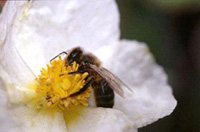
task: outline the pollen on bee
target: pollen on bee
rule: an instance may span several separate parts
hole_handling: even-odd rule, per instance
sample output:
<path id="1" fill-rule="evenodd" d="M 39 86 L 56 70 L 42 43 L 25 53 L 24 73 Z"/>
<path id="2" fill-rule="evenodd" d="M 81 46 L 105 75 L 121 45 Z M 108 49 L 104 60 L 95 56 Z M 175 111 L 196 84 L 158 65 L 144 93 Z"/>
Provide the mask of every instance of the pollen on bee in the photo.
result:
<path id="1" fill-rule="evenodd" d="M 35 90 L 36 94 L 36 96 L 34 100 L 34 103 L 38 106 L 42 106 L 40 107 L 35 107 L 38 108 L 52 108 L 57 107 L 62 109 L 63 110 L 65 108 L 69 109 L 71 107 L 79 105 L 88 106 L 88 104 L 87 100 L 89 99 L 91 91 L 91 88 L 86 89 L 85 91 L 77 95 L 71 95 L 81 90 L 85 84 L 85 79 L 88 75 L 88 73 L 86 72 L 82 74 L 70 75 L 69 74 L 70 72 L 74 72 L 78 70 L 79 66 L 75 61 L 72 66 L 66 66 L 65 64 L 65 60 L 64 60 L 59 56 L 59 60 L 54 60 L 49 64 L 51 65 L 47 65 L 47 69 L 43 68 L 41 70 L 41 74 L 35 79 L 37 83 Z"/>

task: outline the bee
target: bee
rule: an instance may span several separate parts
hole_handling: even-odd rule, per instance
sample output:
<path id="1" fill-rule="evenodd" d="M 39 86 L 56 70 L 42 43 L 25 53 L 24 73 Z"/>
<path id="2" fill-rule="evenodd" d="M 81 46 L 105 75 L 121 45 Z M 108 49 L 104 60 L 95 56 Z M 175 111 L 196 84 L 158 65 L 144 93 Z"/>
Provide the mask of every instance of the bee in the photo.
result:
<path id="1" fill-rule="evenodd" d="M 90 86 L 92 86 L 94 92 L 96 105 L 97 107 L 112 108 L 114 104 L 114 91 L 122 97 L 124 97 L 124 92 L 122 88 L 123 87 L 127 88 L 128 90 L 132 92 L 132 90 L 123 82 L 116 76 L 108 70 L 101 66 L 101 61 L 94 55 L 93 54 L 84 52 L 82 48 L 78 47 L 76 47 L 69 51 L 69 53 L 65 52 L 63 52 L 58 55 L 52 59 L 52 60 L 56 58 L 58 56 L 64 53 L 68 56 L 65 57 L 66 66 L 71 66 L 75 62 L 79 64 L 79 69 L 75 72 L 68 73 L 71 75 L 77 74 L 81 74 L 85 72 L 89 73 L 88 78 L 87 76 L 85 80 L 86 82 L 83 88 L 79 91 L 71 95 L 71 96 L 75 96 L 80 94 L 86 90 Z"/>

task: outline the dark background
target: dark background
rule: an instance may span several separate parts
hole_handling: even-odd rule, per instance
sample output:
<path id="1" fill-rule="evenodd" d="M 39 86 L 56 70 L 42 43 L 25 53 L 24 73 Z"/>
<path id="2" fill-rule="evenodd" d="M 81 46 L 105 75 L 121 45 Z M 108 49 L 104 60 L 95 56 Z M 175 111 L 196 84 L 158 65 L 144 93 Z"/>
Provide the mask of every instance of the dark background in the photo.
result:
<path id="1" fill-rule="evenodd" d="M 121 15 L 121 38 L 134 39 L 147 43 L 156 60 L 158 64 L 163 66 L 169 77 L 169 82 L 173 89 L 174 95 L 178 102 L 177 106 L 173 113 L 169 116 L 162 119 L 148 126 L 139 129 L 139 132 L 200 132 L 200 70 L 200 1 L 194 0 L 117 0 L 117 1 Z"/>
<path id="2" fill-rule="evenodd" d="M 139 132 L 200 132 L 200 85 L 200 0 L 117 0 L 117 1 L 121 15 L 121 38 L 134 39 L 147 43 L 157 62 L 159 64 L 163 66 L 169 77 L 169 82 L 173 89 L 175 97 L 178 101 L 178 105 L 174 111 L 171 115 L 160 120 L 148 126 L 139 129 Z M 0 0 L 0 6 L 2 6 L 5 0 Z"/>

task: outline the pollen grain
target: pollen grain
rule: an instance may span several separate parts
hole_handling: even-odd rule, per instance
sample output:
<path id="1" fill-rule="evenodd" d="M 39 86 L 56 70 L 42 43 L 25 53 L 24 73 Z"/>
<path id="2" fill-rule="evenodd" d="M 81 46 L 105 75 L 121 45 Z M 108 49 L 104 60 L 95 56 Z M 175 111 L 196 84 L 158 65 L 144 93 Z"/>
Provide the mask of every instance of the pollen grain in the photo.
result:
<path id="1" fill-rule="evenodd" d="M 86 72 L 82 74 L 69 75 L 68 73 L 77 71 L 79 67 L 79 66 L 75 61 L 72 66 L 66 66 L 65 64 L 65 60 L 64 60 L 59 56 L 59 60 L 53 60 L 48 66 L 47 64 L 47 69 L 43 68 L 41 69 L 41 73 L 36 79 L 37 85 L 35 90 L 36 94 L 36 98 L 34 101 L 37 106 L 38 109 L 45 108 L 53 108 L 57 107 L 64 111 L 65 108 L 69 109 L 74 106 L 82 105 L 84 106 L 88 106 L 88 104 L 87 100 L 89 99 L 91 91 L 91 88 L 86 89 L 83 93 L 81 93 L 78 95 L 70 96 L 73 94 L 77 92 L 81 89 L 82 89 L 85 84 L 85 79 L 88 75 L 88 73 Z"/>

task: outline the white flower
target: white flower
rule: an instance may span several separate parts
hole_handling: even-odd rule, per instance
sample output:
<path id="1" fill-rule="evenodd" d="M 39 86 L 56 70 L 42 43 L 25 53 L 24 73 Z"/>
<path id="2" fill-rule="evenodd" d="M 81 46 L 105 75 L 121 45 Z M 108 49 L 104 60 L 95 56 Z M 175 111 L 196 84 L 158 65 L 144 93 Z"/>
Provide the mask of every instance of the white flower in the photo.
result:
<path id="1" fill-rule="evenodd" d="M 61 1 L 32 1 L 34 2 L 17 1 L 7 2 L 0 17 L 0 109 L 0 127 L 2 132 L 80 132 L 108 132 L 113 131 L 118 132 L 127 131 L 136 132 L 138 128 L 151 123 L 171 113 L 175 107 L 177 103 L 172 94 L 172 91 L 167 82 L 167 77 L 162 68 L 155 63 L 153 58 L 146 45 L 137 41 L 123 40 L 119 40 L 120 33 L 119 28 L 119 13 L 115 1 L 111 0 L 65 0 Z M 89 51 L 97 55 L 102 61 L 104 66 L 115 74 L 134 90 L 134 94 L 127 99 L 123 99 L 116 94 L 114 109 L 87 107 L 83 110 L 77 111 L 77 114 L 81 115 L 80 119 L 76 120 L 73 125 L 69 125 L 66 120 L 66 115 L 59 111 L 50 116 L 48 113 L 39 113 L 30 107 L 24 99 L 26 97 L 31 97 L 32 92 L 27 89 L 27 85 L 34 80 L 36 76 L 40 74 L 40 69 L 50 62 L 49 60 L 62 51 L 68 50 L 76 46 L 80 46 Z"/>

